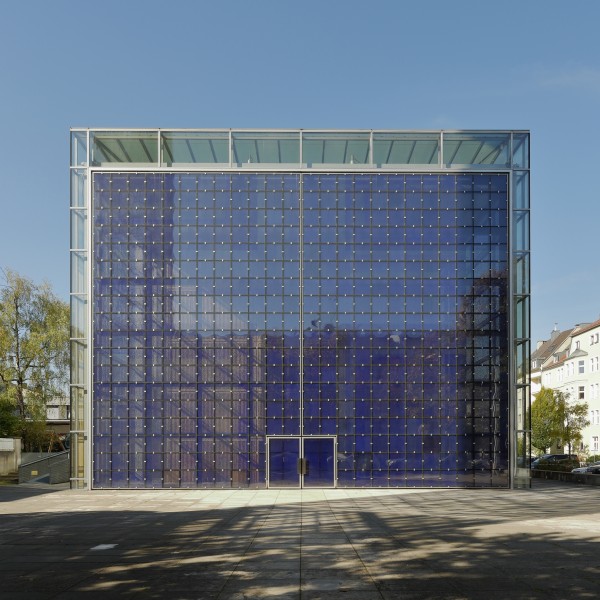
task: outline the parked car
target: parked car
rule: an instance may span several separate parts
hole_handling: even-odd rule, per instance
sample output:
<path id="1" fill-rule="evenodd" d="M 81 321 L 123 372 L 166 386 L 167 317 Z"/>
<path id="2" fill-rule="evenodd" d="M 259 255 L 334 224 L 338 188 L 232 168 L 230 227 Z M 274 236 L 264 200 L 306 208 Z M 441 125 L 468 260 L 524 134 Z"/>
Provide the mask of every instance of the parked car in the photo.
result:
<path id="1" fill-rule="evenodd" d="M 573 454 L 546 454 L 534 460 L 531 464 L 531 469 L 570 471 L 571 469 L 579 467 L 580 464 L 577 455 Z"/>
<path id="2" fill-rule="evenodd" d="M 596 474 L 600 474 L 600 461 L 597 461 L 571 470 L 572 473 L 581 473 Z"/>
<path id="3" fill-rule="evenodd" d="M 530 468 L 533 460 L 534 460 L 533 457 L 529 456 L 518 456 L 517 459 L 517 467 L 522 468 Z"/>

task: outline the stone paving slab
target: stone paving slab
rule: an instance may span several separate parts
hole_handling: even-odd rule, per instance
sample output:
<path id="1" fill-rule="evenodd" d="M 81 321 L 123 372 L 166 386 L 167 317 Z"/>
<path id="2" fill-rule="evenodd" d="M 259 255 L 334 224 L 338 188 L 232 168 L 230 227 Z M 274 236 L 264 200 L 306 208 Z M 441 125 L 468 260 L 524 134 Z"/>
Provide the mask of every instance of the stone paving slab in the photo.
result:
<path id="1" fill-rule="evenodd" d="M 76 491 L 46 487 L 0 486 L 0 600 L 88 600 L 114 598 L 188 600 L 247 600 L 256 598 L 350 600 L 497 600 L 573 600 L 597 598 L 600 579 L 600 500 L 598 488 L 535 481 L 532 490 L 374 490 L 202 490 Z"/>

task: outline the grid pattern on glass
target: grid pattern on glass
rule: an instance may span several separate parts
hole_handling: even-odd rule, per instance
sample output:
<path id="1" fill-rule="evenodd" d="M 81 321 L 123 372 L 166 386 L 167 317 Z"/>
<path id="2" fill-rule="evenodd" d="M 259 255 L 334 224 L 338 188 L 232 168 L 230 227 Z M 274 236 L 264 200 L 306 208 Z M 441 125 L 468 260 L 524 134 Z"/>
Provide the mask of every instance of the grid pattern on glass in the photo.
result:
<path id="1" fill-rule="evenodd" d="M 299 248 L 298 175 L 146 174 L 96 174 L 94 181 L 94 479 L 95 487 L 250 486 L 265 482 L 264 441 L 267 430 L 289 434 L 299 432 L 299 418 L 284 419 L 284 413 L 298 398 Z"/>
<path id="2" fill-rule="evenodd" d="M 507 175 L 495 174 L 463 175 L 305 175 L 303 179 L 303 304 L 304 314 L 303 395 L 304 434 L 338 434 L 338 486 L 451 485 L 506 485 L 508 420 L 507 239 Z"/>
<path id="3" fill-rule="evenodd" d="M 94 486 L 99 487 L 241 487 L 265 485 L 265 435 L 299 435 L 302 399 L 305 435 L 338 435 L 338 486 L 507 486 L 508 385 L 507 274 L 507 174 L 304 175 L 301 187 L 299 175 L 243 173 L 96 174 L 93 180 L 94 274 Z M 300 287 L 305 311 L 300 314 Z"/>

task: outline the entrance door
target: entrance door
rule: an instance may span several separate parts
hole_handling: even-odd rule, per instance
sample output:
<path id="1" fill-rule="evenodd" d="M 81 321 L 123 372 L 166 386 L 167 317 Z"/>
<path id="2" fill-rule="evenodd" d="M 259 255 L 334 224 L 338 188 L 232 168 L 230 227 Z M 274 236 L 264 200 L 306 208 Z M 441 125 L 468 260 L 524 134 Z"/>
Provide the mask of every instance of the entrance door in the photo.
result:
<path id="1" fill-rule="evenodd" d="M 293 437 L 268 437 L 268 488 L 312 488 L 335 487 L 336 469 L 335 444 L 335 437 L 307 437 L 303 438 Z"/>
<path id="2" fill-rule="evenodd" d="M 300 438 L 268 438 L 268 483 L 269 487 L 285 488 L 297 488 L 301 485 L 299 469 L 300 457 Z"/>

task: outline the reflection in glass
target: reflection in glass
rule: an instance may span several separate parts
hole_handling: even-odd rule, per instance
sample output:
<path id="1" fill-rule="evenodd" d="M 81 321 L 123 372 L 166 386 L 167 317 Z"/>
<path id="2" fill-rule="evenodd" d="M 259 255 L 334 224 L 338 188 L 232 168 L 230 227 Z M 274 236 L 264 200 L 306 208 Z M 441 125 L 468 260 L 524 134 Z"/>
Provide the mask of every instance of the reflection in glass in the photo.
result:
<path id="1" fill-rule="evenodd" d="M 185 172 L 141 173 L 96 172 L 93 181 L 93 358 L 94 486 L 103 487 L 261 487 L 278 480 L 284 485 L 300 486 L 295 461 L 301 448 L 290 436 L 304 436 L 305 486 L 331 485 L 335 475 L 337 486 L 507 486 L 508 457 L 508 175 L 501 173 L 382 174 L 262 173 L 249 171 L 240 173 Z M 304 147 L 310 160 L 368 160 L 369 138 L 357 134 L 354 148 L 334 136 L 305 134 Z M 73 291 L 84 291 L 84 257 L 73 252 Z M 255 158 L 265 160 L 281 140 L 270 137 Z M 525 332 L 529 325 L 526 302 L 517 324 Z M 521 238 L 525 245 L 528 221 L 524 212 Z M 174 136 L 162 141 L 175 153 Z M 236 141 L 251 144 L 251 134 Z M 76 330 L 86 323 L 76 318 Z"/>

